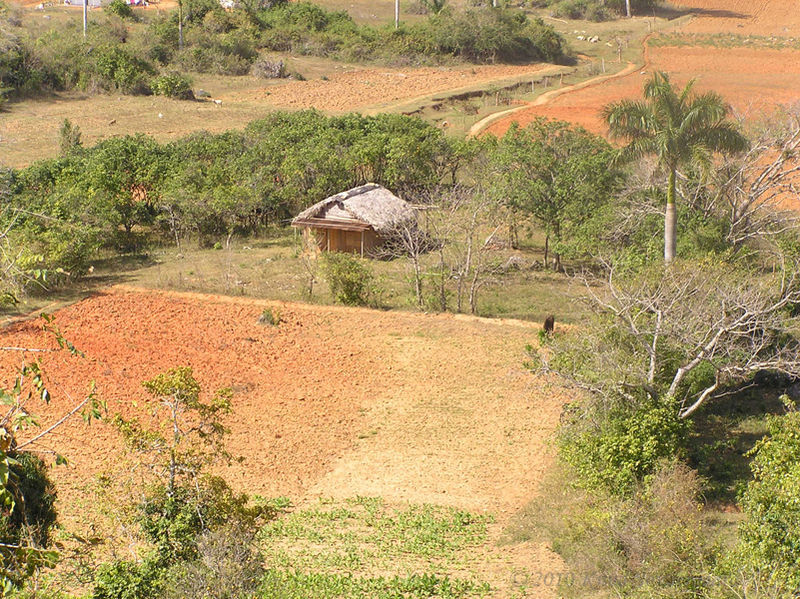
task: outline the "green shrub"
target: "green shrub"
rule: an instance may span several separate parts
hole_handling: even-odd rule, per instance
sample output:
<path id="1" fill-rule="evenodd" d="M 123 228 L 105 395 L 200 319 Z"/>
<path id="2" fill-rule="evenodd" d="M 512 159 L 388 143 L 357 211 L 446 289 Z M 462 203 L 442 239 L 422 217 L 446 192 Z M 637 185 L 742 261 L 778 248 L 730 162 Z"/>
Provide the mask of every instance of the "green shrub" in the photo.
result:
<path id="1" fill-rule="evenodd" d="M 225 51 L 217 47 L 190 46 L 177 53 L 172 63 L 183 71 L 194 71 L 204 73 L 210 73 L 222 75 L 244 75 L 249 71 L 250 61 L 246 58 Z"/>
<path id="2" fill-rule="evenodd" d="M 612 20 L 615 16 L 605 3 L 601 3 L 596 0 L 562 0 L 553 8 L 553 15 L 560 18 L 577 19 L 583 19 L 596 22 Z"/>
<path id="3" fill-rule="evenodd" d="M 171 72 L 160 75 L 151 81 L 150 86 L 154 94 L 182 100 L 194 100 L 195 97 L 192 91 L 192 81 L 188 76 L 175 72 Z"/>
<path id="4" fill-rule="evenodd" d="M 789 412 L 781 416 L 770 416 L 768 422 L 768 435 L 758 442 L 751 452 L 752 458 L 751 469 L 754 477 L 743 494 L 740 503 L 746 518 L 740 530 L 743 551 L 741 556 L 760 570 L 769 573 L 772 582 L 785 585 L 789 588 L 800 589 L 800 412 L 787 398 L 785 401 Z"/>
<path id="5" fill-rule="evenodd" d="M 51 544 L 51 532 L 56 523 L 57 514 L 55 508 L 56 492 L 49 478 L 47 467 L 41 459 L 30 453 L 2 453 L 4 467 L 10 464 L 10 470 L 3 473 L 8 479 L 2 490 L 9 492 L 4 499 L 13 501 L 13 509 L 9 512 L 7 503 L 0 512 L 0 576 L 0 589 L 6 584 L 18 588 L 40 568 L 54 566 L 56 554 L 46 550 Z"/>
<path id="6" fill-rule="evenodd" d="M 104 11 L 109 14 L 118 16 L 123 19 L 134 19 L 134 14 L 132 8 L 125 0 L 112 0 L 109 4 L 105 6 Z"/>
<path id="7" fill-rule="evenodd" d="M 277 326 L 281 323 L 281 318 L 280 311 L 276 309 L 271 308 L 267 308 L 263 310 L 263 311 L 258 320 L 259 324 L 263 324 L 271 326 Z"/>
<path id="8" fill-rule="evenodd" d="M 307 2 L 294 2 L 272 10 L 259 12 L 258 17 L 264 30 L 262 44 L 271 51 L 291 51 L 303 54 L 335 57 L 348 60 L 367 60 L 379 58 L 396 61 L 400 58 L 420 61 L 452 56 L 479 63 L 520 60 L 562 60 L 565 48 L 564 40 L 552 28 L 539 19 L 530 20 L 524 13 L 508 9 L 486 10 L 442 8 L 426 20 L 398 28 L 377 28 L 357 25 L 347 13 L 327 11 L 323 8 Z"/>
<path id="9" fill-rule="evenodd" d="M 156 599 L 162 597 L 163 571 L 153 560 L 147 560 L 141 563 L 118 560 L 107 564 L 100 565 L 95 578 L 92 599 Z"/>
<path id="10" fill-rule="evenodd" d="M 85 227 L 73 226 L 69 223 L 52 222 L 46 227 L 40 225 L 27 227 L 14 235 L 13 242 L 23 249 L 18 265 L 25 270 L 44 270 L 49 272 L 48 283 L 60 283 L 67 279 L 76 280 L 85 274 L 88 270 L 95 252 L 100 246 L 99 232 L 94 227 Z"/>
<path id="11" fill-rule="evenodd" d="M 104 47 L 96 50 L 96 64 L 97 72 L 104 86 L 129 94 L 147 94 L 151 92 L 148 81 L 154 70 L 149 63 L 135 56 L 123 48 L 117 47 Z"/>
<path id="12" fill-rule="evenodd" d="M 561 458 L 574 469 L 579 481 L 591 489 L 604 489 L 613 494 L 624 495 L 631 493 L 638 483 L 654 472 L 661 460 L 676 458 L 683 454 L 690 425 L 688 421 L 679 419 L 679 411 L 673 402 L 665 401 L 658 403 L 652 402 L 634 407 L 624 402 L 608 409 L 599 404 L 579 409 L 561 425 L 558 441 Z"/>
<path id="13" fill-rule="evenodd" d="M 376 293 L 376 284 L 374 275 L 366 260 L 347 253 L 330 252 L 326 254 L 324 265 L 326 275 L 334 301 L 347 305 L 367 305 L 373 300 Z"/>

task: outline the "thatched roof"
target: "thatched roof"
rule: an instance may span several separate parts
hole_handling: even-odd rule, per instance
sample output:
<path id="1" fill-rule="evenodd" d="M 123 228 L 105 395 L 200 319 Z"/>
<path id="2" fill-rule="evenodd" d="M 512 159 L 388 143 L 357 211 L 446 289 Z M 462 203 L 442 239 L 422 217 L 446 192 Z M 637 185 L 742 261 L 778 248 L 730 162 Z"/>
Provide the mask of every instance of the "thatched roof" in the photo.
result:
<path id="1" fill-rule="evenodd" d="M 383 187 L 373 182 L 332 196 L 321 201 L 300 213 L 292 222 L 292 226 L 314 226 L 318 227 L 333 226 L 346 229 L 351 228 L 355 230 L 372 228 L 378 233 L 385 233 L 404 222 L 415 219 L 416 213 L 410 204 L 399 198 Z"/>

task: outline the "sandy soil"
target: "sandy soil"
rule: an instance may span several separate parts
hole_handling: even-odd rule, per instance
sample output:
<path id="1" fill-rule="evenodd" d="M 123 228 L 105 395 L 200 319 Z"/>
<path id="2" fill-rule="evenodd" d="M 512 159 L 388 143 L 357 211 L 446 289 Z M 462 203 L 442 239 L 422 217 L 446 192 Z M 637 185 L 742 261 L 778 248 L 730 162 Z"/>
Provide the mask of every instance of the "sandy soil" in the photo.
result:
<path id="1" fill-rule="evenodd" d="M 234 388 L 229 449 L 246 460 L 223 470 L 234 486 L 266 496 L 288 495 L 300 504 L 316 497 L 382 496 L 389 502 L 430 502 L 495 514 L 497 521 L 492 533 L 498 535 L 510 516 L 531 498 L 552 457 L 547 441 L 558 421 L 565 394 L 559 388 L 546 386 L 521 368 L 523 345 L 535 338 L 537 326 L 520 322 L 290 304 L 280 306 L 283 323 L 277 328 L 258 326 L 257 317 L 272 302 L 116 287 L 57 312 L 56 319 L 66 336 L 87 354 L 85 359 L 45 353 L 43 360 L 54 397 L 51 409 L 42 411 L 45 426 L 94 380 L 111 414 L 140 415 L 146 398 L 140 382 L 166 369 L 191 364 L 205 391 L 226 386 Z M 114 473 L 119 466 L 117 433 L 107 424 L 72 421 L 49 441 L 70 458 L 70 465 L 54 469 L 65 517 L 77 517 L 85 485 L 101 472 Z M 508 552 L 508 561 L 537 570 L 560 570 L 560 560 L 539 544 L 527 544 Z M 2 344 L 35 347 L 54 345 L 42 332 L 37 318 L 2 329 Z M 18 363 L 20 356 L 0 351 L 0 369 L 7 376 Z"/>
<path id="2" fill-rule="evenodd" d="M 640 97 L 642 84 L 653 70 L 665 70 L 679 84 L 684 84 L 691 78 L 697 78 L 696 90 L 713 90 L 721 94 L 740 114 L 757 116 L 759 112 L 771 109 L 781 104 L 792 104 L 800 101 L 800 51 L 739 48 L 650 47 L 648 66 L 627 76 L 607 81 L 602 84 L 560 95 L 545 105 L 531 107 L 493 123 L 486 131 L 501 136 L 514 120 L 524 125 L 539 116 L 564 120 L 579 124 L 596 133 L 607 133 L 599 113 L 605 104 L 624 98 Z"/>

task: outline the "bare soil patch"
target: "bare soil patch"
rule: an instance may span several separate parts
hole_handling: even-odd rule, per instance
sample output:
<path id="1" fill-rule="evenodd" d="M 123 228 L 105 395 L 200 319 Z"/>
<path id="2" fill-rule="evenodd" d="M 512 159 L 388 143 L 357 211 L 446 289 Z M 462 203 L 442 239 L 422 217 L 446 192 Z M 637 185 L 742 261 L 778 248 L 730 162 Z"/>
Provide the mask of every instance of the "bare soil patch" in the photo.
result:
<path id="1" fill-rule="evenodd" d="M 140 382 L 174 366 L 190 365 L 206 391 L 228 386 L 234 390 L 229 449 L 246 460 L 224 472 L 236 487 L 267 496 L 287 495 L 293 498 L 368 495 L 384 497 L 389 502 L 429 502 L 495 514 L 501 523 L 529 500 L 552 457 L 546 441 L 557 424 L 565 395 L 557 386 L 547 386 L 522 369 L 524 344 L 533 341 L 538 326 L 520 322 L 281 303 L 281 325 L 275 328 L 256 324 L 263 308 L 276 302 L 115 287 L 56 312 L 56 320 L 66 336 L 87 354 L 85 359 L 69 357 L 63 353 L 43 354 L 43 362 L 55 398 L 51 407 L 42 411 L 43 425 L 59 413 L 94 380 L 111 414 L 136 415 L 146 396 Z M 74 421 L 59 431 L 51 443 L 72 460 L 69 466 L 54 470 L 62 499 L 62 510 L 77 509 L 75 500 L 96 474 L 115 471 L 120 443 L 110 425 Z M 3 344 L 29 347 L 54 346 L 35 318 L 2 329 Z M 3 351 L 0 366 L 6 379 L 18 364 L 20 356 Z"/>
<path id="2" fill-rule="evenodd" d="M 535 73 L 551 65 L 534 64 L 519 66 L 498 65 L 480 66 L 430 67 L 405 69 L 389 68 L 358 69 L 332 76 L 329 80 L 295 81 L 267 89 L 242 92 L 228 97 L 238 100 L 264 100 L 278 108 L 301 109 L 312 108 L 332 112 L 344 112 L 371 107 L 378 108 L 382 105 L 400 101 L 406 101 L 450 90 L 454 91 L 499 80 L 524 76 Z"/>
<path id="3" fill-rule="evenodd" d="M 695 16 L 692 21 L 683 28 L 687 33 L 733 33 L 757 35 L 800 36 L 800 4 L 795 0 L 674 0 L 674 4 L 690 9 Z"/>
<path id="4" fill-rule="evenodd" d="M 266 496 L 288 495 L 300 505 L 311 504 L 318 498 L 382 497 L 389 505 L 432 503 L 494 515 L 488 544 L 473 553 L 471 565 L 505 597 L 514 590 L 511 570 L 561 572 L 561 560 L 539 542 L 499 548 L 494 546 L 509 518 L 530 500 L 553 456 L 548 444 L 566 397 L 559 387 L 534 378 L 522 368 L 523 345 L 535 338 L 537 326 L 524 322 L 293 304 L 186 293 L 148 291 L 119 285 L 57 312 L 56 321 L 67 337 L 86 353 L 86 358 L 67 357 L 63 352 L 42 355 L 54 399 L 49 409 L 37 409 L 45 426 L 94 380 L 111 414 L 140 415 L 145 395 L 141 382 L 168 368 L 189 364 L 206 391 L 229 386 L 234 390 L 228 449 L 246 460 L 222 470 L 235 487 Z M 51 445 L 69 457 L 70 465 L 53 469 L 64 521 L 80 521 L 89 483 L 99 474 L 120 475 L 120 440 L 109 424 L 71 421 L 51 439 Z M 3 345 L 53 348 L 53 340 L 42 332 L 40 320 L 33 318 L 2 329 Z M 278 327 L 260 326 L 256 320 L 265 306 L 279 306 L 282 322 Z M 0 371 L 7 381 L 18 364 L 19 354 L 1 352 Z M 540 589 L 536 596 L 554 596 L 554 587 Z"/>
<path id="5" fill-rule="evenodd" d="M 549 103 L 523 110 L 493 123 L 487 130 L 496 135 L 502 135 L 514 120 L 524 125 L 541 116 L 574 122 L 596 133 L 605 134 L 606 128 L 601 117 L 602 107 L 608 103 L 624 98 L 640 97 L 643 82 L 652 71 L 661 70 L 668 72 L 676 83 L 682 85 L 692 78 L 697 78 L 696 89 L 717 91 L 741 114 L 756 116 L 762 111 L 768 111 L 782 104 L 790 104 L 800 101 L 800 51 L 738 48 L 651 47 L 648 51 L 649 57 L 648 66 L 624 77 L 608 80 L 598 85 L 557 96 Z"/>

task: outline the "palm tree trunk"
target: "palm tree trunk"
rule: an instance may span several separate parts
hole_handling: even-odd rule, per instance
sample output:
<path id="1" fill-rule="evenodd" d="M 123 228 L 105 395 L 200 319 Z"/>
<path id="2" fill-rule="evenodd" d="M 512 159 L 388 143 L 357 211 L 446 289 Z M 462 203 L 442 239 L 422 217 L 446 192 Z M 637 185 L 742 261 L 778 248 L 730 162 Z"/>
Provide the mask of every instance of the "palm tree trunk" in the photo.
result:
<path id="1" fill-rule="evenodd" d="M 672 167 L 669 174 L 669 180 L 667 194 L 667 202 L 665 214 L 664 253 L 664 259 L 667 264 L 673 261 L 675 257 L 676 245 L 676 227 L 677 215 L 675 202 L 676 190 L 676 171 Z"/>

